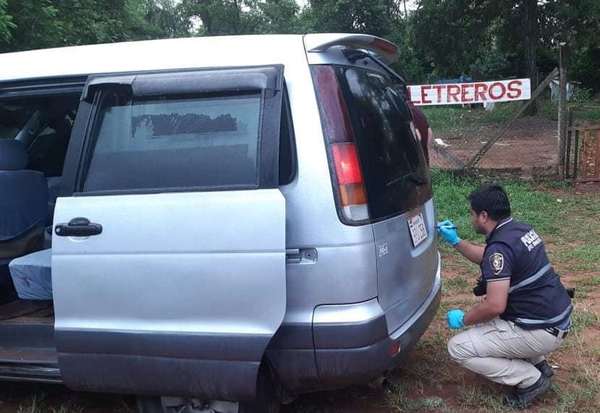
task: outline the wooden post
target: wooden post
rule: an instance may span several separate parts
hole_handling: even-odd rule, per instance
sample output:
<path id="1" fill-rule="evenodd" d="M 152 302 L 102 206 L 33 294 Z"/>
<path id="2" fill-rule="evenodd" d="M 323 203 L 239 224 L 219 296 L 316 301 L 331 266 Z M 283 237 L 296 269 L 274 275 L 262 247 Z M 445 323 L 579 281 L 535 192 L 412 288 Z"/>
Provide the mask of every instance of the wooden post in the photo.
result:
<path id="1" fill-rule="evenodd" d="M 565 168 L 566 164 L 565 153 L 565 149 L 567 134 L 568 123 L 567 114 L 567 80 L 566 55 L 566 43 L 560 43 L 559 70 L 559 74 L 560 78 L 559 85 L 558 123 L 558 163 L 559 175 L 563 180 L 565 177 Z"/>

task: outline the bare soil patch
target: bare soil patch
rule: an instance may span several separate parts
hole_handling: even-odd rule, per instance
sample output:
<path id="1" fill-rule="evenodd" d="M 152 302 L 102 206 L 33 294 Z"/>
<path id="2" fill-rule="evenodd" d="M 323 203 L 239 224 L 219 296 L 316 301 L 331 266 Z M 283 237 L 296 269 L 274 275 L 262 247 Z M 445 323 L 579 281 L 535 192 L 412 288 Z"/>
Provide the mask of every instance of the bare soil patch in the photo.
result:
<path id="1" fill-rule="evenodd" d="M 514 171 L 514 175 L 521 175 L 532 174 L 538 171 L 552 170 L 557 164 L 558 159 L 557 148 L 557 122 L 541 117 L 527 117 L 516 120 L 509 130 L 505 134 L 480 161 L 479 167 L 483 169 L 498 170 L 520 169 L 522 172 Z M 445 131 L 438 133 L 434 132 L 435 138 L 441 139 L 441 143 L 432 142 L 431 159 L 432 165 L 444 169 L 456 169 L 471 159 L 488 140 L 498 135 L 503 128 L 503 124 L 491 124 L 475 127 Z"/>

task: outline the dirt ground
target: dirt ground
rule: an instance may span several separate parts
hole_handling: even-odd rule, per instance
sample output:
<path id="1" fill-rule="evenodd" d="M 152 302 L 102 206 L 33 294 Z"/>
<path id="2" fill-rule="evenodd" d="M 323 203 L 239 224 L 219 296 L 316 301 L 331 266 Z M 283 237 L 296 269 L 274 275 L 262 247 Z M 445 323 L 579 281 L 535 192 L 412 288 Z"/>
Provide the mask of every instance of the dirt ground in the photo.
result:
<path id="1" fill-rule="evenodd" d="M 531 173 L 533 168 L 546 169 L 555 167 L 558 161 L 557 148 L 557 122 L 541 117 L 528 117 L 517 119 L 506 133 L 480 161 L 479 167 L 483 169 L 499 169 L 522 168 L 525 174 Z M 491 138 L 498 135 L 503 128 L 503 124 L 492 124 L 458 129 L 437 133 L 434 130 L 434 140 L 431 151 L 432 165 L 443 169 L 457 169 L 463 165 Z"/>

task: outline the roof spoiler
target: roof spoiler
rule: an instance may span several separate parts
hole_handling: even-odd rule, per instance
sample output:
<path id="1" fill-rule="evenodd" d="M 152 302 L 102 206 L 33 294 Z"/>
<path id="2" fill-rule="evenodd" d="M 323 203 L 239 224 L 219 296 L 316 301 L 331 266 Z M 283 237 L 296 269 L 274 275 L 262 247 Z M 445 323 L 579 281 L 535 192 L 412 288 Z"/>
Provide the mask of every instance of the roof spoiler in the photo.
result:
<path id="1" fill-rule="evenodd" d="M 344 46 L 359 49 L 365 49 L 376 54 L 387 64 L 393 63 L 397 58 L 398 47 L 393 43 L 382 38 L 370 35 L 360 34 L 352 34 L 331 33 L 327 34 L 308 34 L 304 36 L 304 41 L 305 47 L 308 52 L 324 52 L 328 49 L 335 46 Z"/>

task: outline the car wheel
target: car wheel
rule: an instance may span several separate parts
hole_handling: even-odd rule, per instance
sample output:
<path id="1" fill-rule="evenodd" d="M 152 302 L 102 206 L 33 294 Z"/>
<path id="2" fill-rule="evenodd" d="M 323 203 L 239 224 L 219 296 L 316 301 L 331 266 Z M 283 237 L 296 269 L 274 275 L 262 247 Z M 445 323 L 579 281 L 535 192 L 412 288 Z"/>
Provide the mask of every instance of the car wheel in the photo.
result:
<path id="1" fill-rule="evenodd" d="M 277 382 L 274 378 L 271 370 L 264 362 L 259 371 L 257 382 L 257 390 L 256 399 L 252 401 L 236 403 L 224 402 L 200 403 L 194 400 L 186 401 L 168 398 L 140 396 L 137 399 L 138 413 L 229 413 L 237 411 L 237 413 L 279 413 L 281 405 L 278 391 Z"/>
<path id="2" fill-rule="evenodd" d="M 141 413 L 238 413 L 238 403 L 226 402 L 203 402 L 193 399 L 187 399 L 163 397 L 138 397 L 137 402 L 138 412 Z"/>
<path id="3" fill-rule="evenodd" d="M 257 383 L 257 391 L 256 400 L 249 402 L 240 402 L 238 413 L 279 413 L 281 405 L 280 399 L 278 396 L 278 391 L 277 382 L 273 375 L 272 371 L 267 364 L 263 362 L 259 372 Z"/>
<path id="4" fill-rule="evenodd" d="M 137 405 L 138 413 L 166 413 L 169 411 L 164 408 L 160 397 L 147 397 L 139 396 L 137 399 Z"/>

